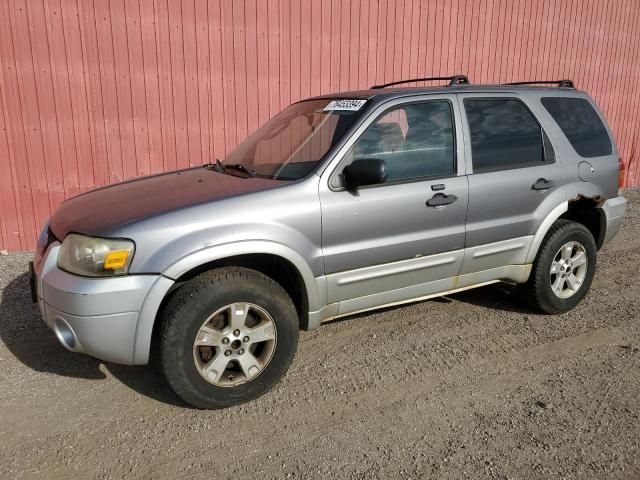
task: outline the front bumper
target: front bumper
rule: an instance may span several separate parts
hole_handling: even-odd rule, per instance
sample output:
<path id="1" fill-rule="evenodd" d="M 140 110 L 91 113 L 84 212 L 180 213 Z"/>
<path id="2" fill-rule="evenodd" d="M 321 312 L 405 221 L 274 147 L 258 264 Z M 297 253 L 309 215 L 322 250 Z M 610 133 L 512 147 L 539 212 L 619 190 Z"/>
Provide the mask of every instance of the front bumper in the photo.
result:
<path id="1" fill-rule="evenodd" d="M 606 200 L 599 208 L 601 213 L 601 238 L 600 247 L 606 245 L 609 241 L 615 237 L 621 227 L 626 209 L 627 201 L 624 197 L 620 196 Z"/>
<path id="2" fill-rule="evenodd" d="M 56 242 L 50 245 L 43 257 L 34 259 L 32 287 L 44 321 L 55 333 L 61 344 L 69 350 L 88 354 L 105 361 L 124 364 L 147 364 L 153 325 L 161 300 L 174 282 L 160 275 L 133 275 L 105 278 L 85 278 L 65 272 L 56 267 L 60 244 Z"/>

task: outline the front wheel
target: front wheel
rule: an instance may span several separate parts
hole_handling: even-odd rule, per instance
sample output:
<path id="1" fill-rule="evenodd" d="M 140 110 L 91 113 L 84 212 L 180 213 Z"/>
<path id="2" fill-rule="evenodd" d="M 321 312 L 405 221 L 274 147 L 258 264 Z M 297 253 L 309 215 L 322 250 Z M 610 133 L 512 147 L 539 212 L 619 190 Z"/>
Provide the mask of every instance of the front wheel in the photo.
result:
<path id="1" fill-rule="evenodd" d="M 298 322 L 296 310 L 290 298 L 281 286 L 268 277 L 256 271 L 243 268 L 223 268 L 208 272 L 187 282 L 175 292 L 163 311 L 159 347 L 160 366 L 172 389 L 187 403 L 200 408 L 222 408 L 242 403 L 256 398 L 270 389 L 286 372 L 296 351 L 298 338 Z"/>
<path id="2" fill-rule="evenodd" d="M 523 293 L 531 305 L 544 312 L 553 314 L 565 312 L 575 307 L 587 293 L 591 285 L 596 267 L 596 245 L 592 234 L 583 224 L 561 219 L 554 223 L 542 242 L 527 283 L 523 285 Z"/>

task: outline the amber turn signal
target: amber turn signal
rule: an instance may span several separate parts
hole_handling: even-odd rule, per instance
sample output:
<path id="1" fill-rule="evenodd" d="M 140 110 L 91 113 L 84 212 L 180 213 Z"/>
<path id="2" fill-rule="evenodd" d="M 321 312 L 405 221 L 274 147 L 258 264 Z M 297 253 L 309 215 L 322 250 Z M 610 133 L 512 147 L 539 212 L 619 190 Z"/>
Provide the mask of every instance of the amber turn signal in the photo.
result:
<path id="1" fill-rule="evenodd" d="M 104 269 L 119 269 L 125 266 L 127 262 L 129 255 L 129 250 L 115 250 L 108 253 L 105 259 L 104 264 Z"/>

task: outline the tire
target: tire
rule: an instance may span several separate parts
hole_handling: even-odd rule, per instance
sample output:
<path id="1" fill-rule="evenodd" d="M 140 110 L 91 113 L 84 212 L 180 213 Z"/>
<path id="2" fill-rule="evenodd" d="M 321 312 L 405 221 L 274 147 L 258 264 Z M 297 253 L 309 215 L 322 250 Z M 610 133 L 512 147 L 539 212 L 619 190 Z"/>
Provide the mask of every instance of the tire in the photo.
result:
<path id="1" fill-rule="evenodd" d="M 185 283 L 172 295 L 161 315 L 158 356 L 160 369 L 175 393 L 187 403 L 198 408 L 209 409 L 225 408 L 255 399 L 267 392 L 283 377 L 291 363 L 297 348 L 299 329 L 297 312 L 290 298 L 281 286 L 270 278 L 256 271 L 245 268 L 228 267 L 209 271 Z M 242 333 L 235 335 L 240 330 L 234 328 L 242 324 Z"/>
<path id="2" fill-rule="evenodd" d="M 589 291 L 596 268 L 596 261 L 597 251 L 595 241 L 590 231 L 582 224 L 567 220 L 561 219 L 555 222 L 545 236 L 535 259 L 529 279 L 521 288 L 523 295 L 531 306 L 545 313 L 556 314 L 565 312 L 575 307 Z M 582 271 L 582 265 L 576 268 L 577 260 L 567 264 L 560 249 L 568 245 L 572 245 L 571 258 L 578 259 L 581 247 L 586 258 L 586 265 Z M 574 279 L 582 279 L 572 287 L 570 281 L 572 273 Z M 567 275 L 565 284 L 559 275 Z M 558 270 L 559 263 L 567 270 Z M 552 265 L 559 273 L 552 274 Z M 563 288 L 558 288 L 559 283 L 563 283 Z M 561 290 L 560 294 L 556 293 Z"/>

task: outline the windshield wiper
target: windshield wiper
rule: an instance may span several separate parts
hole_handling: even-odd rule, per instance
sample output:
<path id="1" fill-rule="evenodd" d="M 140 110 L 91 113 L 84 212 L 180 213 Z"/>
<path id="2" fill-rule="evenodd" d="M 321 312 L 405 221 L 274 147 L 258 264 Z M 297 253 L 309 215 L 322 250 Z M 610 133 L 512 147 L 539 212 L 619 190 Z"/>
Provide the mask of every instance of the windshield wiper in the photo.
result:
<path id="1" fill-rule="evenodd" d="M 257 175 L 256 171 L 244 165 L 239 163 L 237 164 L 224 164 L 220 163 L 221 166 L 222 164 L 223 169 L 232 169 L 240 171 L 244 173 L 245 173 L 251 177 L 255 177 Z"/>
<path id="2" fill-rule="evenodd" d="M 219 173 L 225 173 L 226 169 L 230 169 L 239 171 L 246 174 L 251 177 L 255 177 L 258 173 L 256 171 L 242 164 L 223 164 L 219 159 L 215 159 L 215 163 L 210 163 L 203 165 L 204 169 L 213 170 Z"/>
<path id="3" fill-rule="evenodd" d="M 203 165 L 203 169 L 204 168 L 208 170 L 212 170 L 215 171 L 219 173 L 223 173 L 224 171 L 224 167 L 222 163 L 219 159 L 215 159 L 215 163 L 211 163 L 211 162 L 208 163 Z"/>

